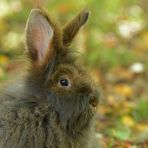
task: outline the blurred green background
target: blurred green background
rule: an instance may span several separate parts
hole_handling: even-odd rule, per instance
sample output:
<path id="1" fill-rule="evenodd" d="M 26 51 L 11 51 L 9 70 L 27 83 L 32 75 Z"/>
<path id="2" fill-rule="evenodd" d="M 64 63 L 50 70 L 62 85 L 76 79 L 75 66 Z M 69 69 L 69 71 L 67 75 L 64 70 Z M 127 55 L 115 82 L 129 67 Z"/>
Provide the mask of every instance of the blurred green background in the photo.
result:
<path id="1" fill-rule="evenodd" d="M 132 147 L 143 147 L 147 148 L 148 144 L 148 1 L 146 0 L 78 0 L 80 1 L 72 0 L 62 0 L 58 1 L 54 0 L 42 0 L 42 3 L 49 12 L 51 16 L 59 19 L 62 25 L 68 20 L 75 16 L 82 8 L 87 7 L 91 12 L 90 19 L 83 29 L 81 29 L 72 46 L 81 52 L 92 77 L 93 77 L 98 85 L 102 90 L 102 96 L 100 100 L 100 105 L 98 109 L 96 124 L 96 136 L 101 140 L 101 144 L 104 148 L 109 147 L 129 148 Z M 0 0 L 0 83 L 4 82 L 9 78 L 10 74 L 17 70 L 20 67 L 21 63 L 18 59 L 24 52 L 25 46 L 24 47 L 25 38 L 24 34 L 25 30 L 25 24 L 30 11 L 35 4 L 35 3 L 30 0 Z"/>

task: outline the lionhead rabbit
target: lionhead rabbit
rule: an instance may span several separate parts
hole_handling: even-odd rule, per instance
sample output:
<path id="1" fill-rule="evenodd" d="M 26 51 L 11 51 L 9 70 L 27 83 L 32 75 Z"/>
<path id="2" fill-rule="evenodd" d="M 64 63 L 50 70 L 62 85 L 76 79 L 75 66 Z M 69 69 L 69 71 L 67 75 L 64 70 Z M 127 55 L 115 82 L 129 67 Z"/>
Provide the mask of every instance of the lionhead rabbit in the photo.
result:
<path id="1" fill-rule="evenodd" d="M 85 10 L 81 11 L 75 18 L 62 28 L 50 18 L 46 12 L 40 9 L 33 9 L 30 14 L 27 24 L 26 31 L 26 40 L 27 54 L 30 60 L 30 66 L 28 72 L 21 81 L 22 82 L 17 81 L 1 91 L 0 96 L 0 148 L 92 148 L 93 135 L 94 135 L 92 128 L 95 109 L 98 103 L 98 92 L 87 73 L 83 70 L 79 64 L 77 65 L 76 59 L 73 55 L 69 47 L 69 45 L 80 28 L 84 25 L 88 18 L 89 13 Z"/>

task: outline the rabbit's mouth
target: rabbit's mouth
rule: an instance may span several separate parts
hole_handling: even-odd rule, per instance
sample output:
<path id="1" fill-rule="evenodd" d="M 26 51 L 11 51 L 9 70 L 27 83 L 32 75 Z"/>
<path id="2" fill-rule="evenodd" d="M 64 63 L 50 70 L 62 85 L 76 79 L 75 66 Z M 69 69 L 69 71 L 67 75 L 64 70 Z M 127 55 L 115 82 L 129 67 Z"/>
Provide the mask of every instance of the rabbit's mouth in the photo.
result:
<path id="1" fill-rule="evenodd" d="M 97 106 L 92 106 L 90 103 L 89 107 L 93 114 L 94 113 L 97 111 Z"/>

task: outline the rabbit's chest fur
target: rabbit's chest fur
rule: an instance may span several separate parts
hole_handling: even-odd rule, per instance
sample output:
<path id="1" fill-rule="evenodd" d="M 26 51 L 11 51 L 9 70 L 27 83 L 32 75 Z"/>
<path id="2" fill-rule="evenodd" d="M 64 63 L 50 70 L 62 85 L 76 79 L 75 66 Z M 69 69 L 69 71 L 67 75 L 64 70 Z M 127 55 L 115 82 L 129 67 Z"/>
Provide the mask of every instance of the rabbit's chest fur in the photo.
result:
<path id="1" fill-rule="evenodd" d="M 15 100 L 15 98 L 9 96 L 9 97 L 4 96 L 0 98 L 4 98 L 6 99 L 1 101 L 0 110 L 0 147 L 3 148 L 79 148 L 86 147 L 84 148 L 91 147 L 87 144 L 90 143 L 90 133 L 89 129 L 83 130 L 85 131 L 79 133 L 75 133 L 75 136 L 73 136 L 62 128 L 58 120 L 57 115 L 53 110 L 49 108 L 46 101 L 41 103 L 36 104 L 35 102 L 30 100 L 30 101 Z"/>

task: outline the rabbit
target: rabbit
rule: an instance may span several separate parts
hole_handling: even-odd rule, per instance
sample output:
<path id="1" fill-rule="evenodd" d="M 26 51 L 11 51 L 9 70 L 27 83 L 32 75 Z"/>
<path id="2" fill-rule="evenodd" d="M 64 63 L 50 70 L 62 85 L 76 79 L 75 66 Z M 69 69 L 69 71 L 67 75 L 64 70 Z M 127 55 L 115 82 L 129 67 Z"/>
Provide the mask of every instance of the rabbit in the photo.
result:
<path id="1" fill-rule="evenodd" d="M 74 55 L 74 51 L 70 47 L 71 43 L 79 30 L 88 20 L 89 11 L 83 10 L 67 24 L 62 27 L 58 22 L 52 19 L 46 11 L 40 8 L 33 8 L 30 13 L 26 27 L 26 40 L 25 40 L 27 60 L 30 62 L 26 74 L 21 78 L 16 80 L 7 86 L 1 89 L 0 94 L 0 148 L 92 148 L 94 141 L 94 119 L 96 111 L 96 107 L 98 106 L 99 91 L 86 70 L 81 65 L 76 62 L 79 57 Z"/>

